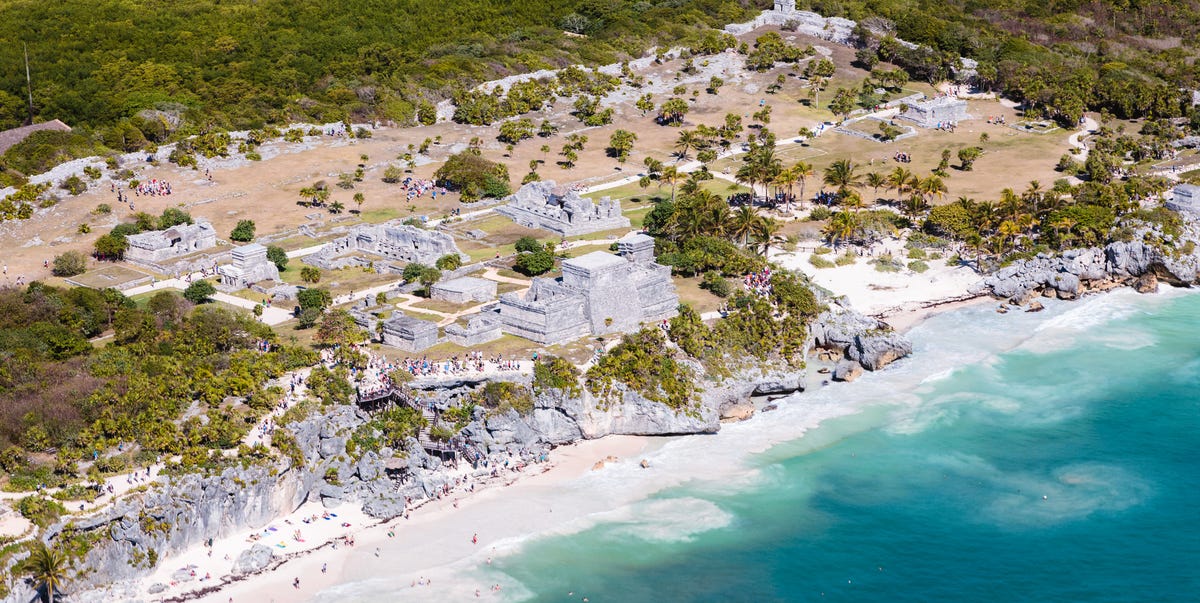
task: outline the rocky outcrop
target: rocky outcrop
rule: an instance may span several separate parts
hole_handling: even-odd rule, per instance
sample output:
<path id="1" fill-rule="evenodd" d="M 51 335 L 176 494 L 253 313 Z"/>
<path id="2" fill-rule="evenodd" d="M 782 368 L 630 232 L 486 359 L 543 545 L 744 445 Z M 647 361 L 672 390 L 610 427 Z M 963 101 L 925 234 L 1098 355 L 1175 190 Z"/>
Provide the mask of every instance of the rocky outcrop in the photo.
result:
<path id="1" fill-rule="evenodd" d="M 834 367 L 832 376 L 835 381 L 850 382 L 855 380 L 863 374 L 863 368 L 858 362 L 851 360 L 842 360 Z"/>
<path id="2" fill-rule="evenodd" d="M 810 327 L 810 335 L 816 347 L 841 351 L 846 358 L 855 361 L 867 370 L 875 371 L 901 358 L 908 356 L 912 351 L 912 344 L 907 338 L 891 329 L 886 323 L 839 306 L 832 307 L 820 314 Z"/>
<path id="3" fill-rule="evenodd" d="M 272 558 L 272 550 L 261 544 L 256 544 L 252 547 L 241 552 L 236 559 L 231 572 L 235 575 L 243 575 L 256 573 L 266 568 L 269 564 Z"/>
<path id="4" fill-rule="evenodd" d="M 582 397 L 566 399 L 559 410 L 575 422 L 584 438 L 592 439 L 610 435 L 666 435 L 714 433 L 720 429 L 718 410 L 709 404 L 700 404 L 695 408 L 677 411 L 659 402 L 653 401 L 621 384 L 616 384 L 617 393 L 616 399 L 607 404 L 597 404 L 587 392 Z"/>
<path id="5" fill-rule="evenodd" d="M 1143 292 L 1155 291 L 1159 281 L 1178 286 L 1193 286 L 1200 275 L 1200 260 L 1194 246 L 1180 245 L 1184 249 L 1192 249 L 1186 254 L 1166 245 L 1146 243 L 1146 240 L 1162 240 L 1165 235 L 1151 229 L 1141 229 L 1136 232 L 1133 240 L 1112 242 L 1103 248 L 1089 248 L 1068 250 L 1059 255 L 1041 254 L 1031 259 L 1016 262 L 985 277 L 977 287 L 977 291 L 1022 304 L 1039 293 L 1063 299 L 1074 299 L 1088 290 L 1115 285 L 1131 285 Z"/>

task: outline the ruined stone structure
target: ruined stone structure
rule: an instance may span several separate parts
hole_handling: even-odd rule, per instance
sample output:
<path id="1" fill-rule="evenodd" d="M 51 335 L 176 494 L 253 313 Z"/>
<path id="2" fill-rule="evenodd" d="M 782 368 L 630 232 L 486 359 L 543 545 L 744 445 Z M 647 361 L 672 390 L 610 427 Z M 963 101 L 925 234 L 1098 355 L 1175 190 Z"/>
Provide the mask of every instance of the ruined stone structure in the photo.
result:
<path id="1" fill-rule="evenodd" d="M 941 124 L 957 123 L 971 118 L 967 113 L 967 101 L 948 96 L 942 96 L 931 99 L 903 103 L 898 119 L 909 121 L 921 127 L 928 128 L 934 128 Z"/>
<path id="2" fill-rule="evenodd" d="M 796 25 L 796 32 L 810 35 L 841 44 L 847 44 L 851 40 L 855 22 L 847 19 L 836 17 L 825 18 L 814 12 L 796 10 L 795 0 L 775 0 L 772 10 L 763 11 L 752 22 L 726 25 L 725 31 L 734 35 L 741 35 L 760 27 L 771 26 L 783 26 L 789 23 Z"/>
<path id="3" fill-rule="evenodd" d="M 362 225 L 354 227 L 347 236 L 334 240 L 319 251 L 304 258 L 303 262 L 325 269 L 333 269 L 374 264 L 376 269 L 400 271 L 405 264 L 414 262 L 431 265 L 444 255 L 457 254 L 465 260 L 470 258 L 461 253 L 450 235 L 403 224 L 398 221 L 393 221 L 378 225 Z"/>
<path id="4" fill-rule="evenodd" d="M 160 231 L 150 231 L 128 236 L 127 240 L 129 245 L 124 258 L 132 262 L 155 263 L 172 259 L 211 248 L 216 245 L 216 232 L 208 222 L 197 222 L 190 225 L 179 225 Z"/>
<path id="5" fill-rule="evenodd" d="M 626 258 L 636 262 L 652 262 L 656 259 L 655 252 L 655 240 L 646 234 L 638 233 L 621 238 L 618 242 L 618 254 Z"/>
<path id="6" fill-rule="evenodd" d="M 1177 185 L 1172 190 L 1172 198 L 1166 201 L 1166 205 L 1169 209 L 1188 214 L 1195 217 L 1200 217 L 1200 186 L 1185 183 Z"/>
<path id="7" fill-rule="evenodd" d="M 411 317 L 397 311 L 393 316 L 383 322 L 382 333 L 382 344 L 412 352 L 418 352 L 436 345 L 438 337 L 438 328 L 436 323 Z"/>
<path id="8" fill-rule="evenodd" d="M 630 220 L 622 215 L 619 201 L 604 197 L 597 203 L 582 198 L 577 191 L 561 188 L 552 180 L 527 183 L 508 199 L 508 204 L 496 210 L 522 226 L 550 231 L 565 237 L 618 228 L 630 227 Z"/>
<path id="9" fill-rule="evenodd" d="M 634 256 L 639 250 L 644 258 L 644 242 L 637 240 L 626 246 L 626 255 L 622 257 L 603 252 L 594 252 L 563 262 L 561 279 L 534 278 L 528 292 L 522 297 L 512 293 L 501 296 L 499 315 L 504 331 L 544 344 L 562 343 L 584 336 L 634 331 L 642 324 L 666 319 L 677 314 L 678 299 L 667 267 Z"/>
<path id="10" fill-rule="evenodd" d="M 232 249 L 233 264 L 221 266 L 219 271 L 222 284 L 231 287 L 244 288 L 261 281 L 280 281 L 280 276 L 276 265 L 267 258 L 267 248 L 260 244 L 253 243 Z"/>
<path id="11" fill-rule="evenodd" d="M 472 316 L 465 325 L 453 324 L 445 327 L 446 338 L 450 341 L 461 346 L 469 347 L 481 344 L 497 339 L 502 336 L 501 321 L 498 315 L 493 311 Z"/>
<path id="12" fill-rule="evenodd" d="M 474 302 L 485 302 L 494 299 L 497 293 L 497 283 L 491 280 L 473 277 L 463 277 L 437 283 L 431 287 L 431 299 L 447 301 L 452 303 L 463 304 Z"/>

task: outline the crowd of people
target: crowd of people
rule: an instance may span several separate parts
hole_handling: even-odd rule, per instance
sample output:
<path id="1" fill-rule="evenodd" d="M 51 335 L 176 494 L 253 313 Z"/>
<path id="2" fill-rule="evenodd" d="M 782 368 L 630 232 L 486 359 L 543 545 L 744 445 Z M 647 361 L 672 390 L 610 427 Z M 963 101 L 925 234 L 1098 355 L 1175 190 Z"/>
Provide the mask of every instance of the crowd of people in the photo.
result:
<path id="1" fill-rule="evenodd" d="M 423 197 L 428 191 L 432 196 L 435 201 L 439 193 L 443 195 L 447 194 L 447 190 L 443 187 L 437 186 L 434 181 L 411 177 L 405 178 L 401 183 L 401 187 L 405 190 L 408 202 Z"/>
<path id="2" fill-rule="evenodd" d="M 770 267 L 765 267 L 760 271 L 747 274 L 743 280 L 746 290 L 761 296 L 766 296 L 770 295 L 772 291 L 771 276 L 771 271 Z"/>

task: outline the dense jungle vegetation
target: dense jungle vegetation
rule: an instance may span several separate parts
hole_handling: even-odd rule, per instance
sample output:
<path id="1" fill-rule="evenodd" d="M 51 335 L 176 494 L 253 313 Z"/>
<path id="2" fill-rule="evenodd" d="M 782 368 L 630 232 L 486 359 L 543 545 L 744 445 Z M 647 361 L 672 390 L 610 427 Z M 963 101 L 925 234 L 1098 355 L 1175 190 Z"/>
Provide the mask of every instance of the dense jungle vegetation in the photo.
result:
<path id="1" fill-rule="evenodd" d="M 207 127 L 256 128 L 267 122 L 384 118 L 403 123 L 414 121 L 420 103 L 448 98 L 453 91 L 493 77 L 580 62 L 598 64 L 639 56 L 652 44 L 684 41 L 697 29 L 747 19 L 755 10 L 734 0 L 566 0 L 550 3 L 531 0 L 461 0 L 454 2 L 346 0 L 193 0 L 177 3 L 142 0 L 59 1 L 4 0 L 0 8 L 0 60 L 0 129 L 17 126 L 27 115 L 21 42 L 28 44 L 37 120 L 60 119 L 75 127 L 108 128 L 133 118 L 135 126 L 147 126 L 136 114 L 145 109 L 177 110 L 187 120 L 183 131 L 193 133 Z"/>
<path id="2" fill-rule="evenodd" d="M 255 421 L 283 395 L 264 387 L 267 380 L 294 368 L 315 363 L 316 355 L 308 348 L 274 344 L 277 335 L 251 317 L 212 307 L 195 307 L 176 293 L 161 291 L 141 306 L 114 290 L 60 289 L 34 283 L 23 289 L 0 289 L 0 466 L 9 478 L 8 488 L 28 489 L 38 484 L 57 485 L 76 477 L 76 462 L 99 458 L 92 468 L 100 473 L 116 471 L 159 454 L 183 454 L 185 466 L 203 466 L 211 460 L 210 450 L 236 448 Z M 88 340 L 110 329 L 115 335 L 99 349 Z"/>

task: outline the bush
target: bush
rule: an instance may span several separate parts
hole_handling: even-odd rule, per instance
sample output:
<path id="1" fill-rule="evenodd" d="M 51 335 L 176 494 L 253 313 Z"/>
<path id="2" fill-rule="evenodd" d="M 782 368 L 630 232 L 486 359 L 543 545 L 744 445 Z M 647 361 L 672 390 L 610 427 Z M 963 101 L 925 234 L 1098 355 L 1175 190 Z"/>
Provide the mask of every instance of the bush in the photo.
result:
<path id="1" fill-rule="evenodd" d="M 836 265 L 831 261 L 819 255 L 812 255 L 809 259 L 810 264 L 819 269 L 833 268 Z"/>
<path id="2" fill-rule="evenodd" d="M 237 224 L 231 233 L 230 239 L 239 242 L 248 242 L 253 241 L 256 227 L 255 223 L 251 220 L 239 220 Z"/>
<path id="3" fill-rule="evenodd" d="M 67 277 L 81 274 L 86 271 L 86 258 L 82 253 L 75 251 L 68 251 L 54 258 L 53 265 L 52 274 L 61 277 Z"/>
<path id="4" fill-rule="evenodd" d="M 79 195 L 87 190 L 87 184 L 77 175 L 72 175 L 66 179 L 60 184 L 60 188 L 67 191 L 70 195 Z"/>
<path id="5" fill-rule="evenodd" d="M 909 262 L 908 269 L 914 272 L 919 273 L 923 273 L 927 271 L 929 267 L 925 262 L 920 260 Z"/>
<path id="6" fill-rule="evenodd" d="M 851 251 L 847 250 L 840 256 L 835 259 L 834 262 L 838 267 L 852 265 L 857 262 L 857 256 Z"/>
<path id="7" fill-rule="evenodd" d="M 438 259 L 435 264 L 436 268 L 440 270 L 445 270 L 452 271 L 461 267 L 463 263 L 461 256 L 456 253 L 452 253 L 443 256 Z"/>
<path id="8" fill-rule="evenodd" d="M 819 206 L 810 211 L 808 219 L 812 221 L 819 221 L 827 219 L 832 215 L 832 211 L 827 207 Z"/>
<path id="9" fill-rule="evenodd" d="M 814 250 L 813 255 L 822 255 L 831 253 L 833 250 L 826 246 L 819 246 Z"/>
<path id="10" fill-rule="evenodd" d="M 569 361 L 556 356 L 542 355 L 534 365 L 533 389 L 536 394 L 549 390 L 558 390 L 563 391 L 572 396 L 580 395 L 579 378 L 580 374 L 578 369 Z"/>
<path id="11" fill-rule="evenodd" d="M 463 202 L 472 202 L 486 196 L 496 198 L 503 197 L 511 192 L 507 167 L 502 164 L 488 160 L 482 157 L 477 150 L 469 149 L 449 157 L 446 161 L 435 173 L 434 178 L 443 186 L 459 191 Z"/>
<path id="12" fill-rule="evenodd" d="M 203 304 L 211 301 L 211 296 L 216 293 L 216 289 L 211 283 L 206 280 L 199 280 L 190 284 L 183 293 L 183 297 L 189 301 L 196 304 Z"/>
<path id="13" fill-rule="evenodd" d="M 545 273 L 554 268 L 555 260 L 555 256 L 549 251 L 544 250 L 540 251 L 519 254 L 514 264 L 514 269 L 519 272 L 528 276 L 537 276 Z"/>
<path id="14" fill-rule="evenodd" d="M 728 281 L 715 271 L 709 271 L 704 274 L 700 287 L 709 291 L 715 295 L 724 298 L 729 296 L 732 291 L 732 289 Z"/>
<path id="15" fill-rule="evenodd" d="M 315 309 L 319 312 L 332 305 L 332 295 L 328 290 L 319 288 L 308 288 L 300 291 L 297 295 L 297 302 L 303 310 Z"/>
<path id="16" fill-rule="evenodd" d="M 112 209 L 110 205 L 105 203 L 101 203 L 94 209 L 92 213 L 96 215 L 108 215 L 112 213 Z"/>
<path id="17" fill-rule="evenodd" d="M 321 278 L 321 272 L 318 268 L 311 266 L 306 266 L 301 269 L 300 277 L 305 283 L 318 283 Z"/>
<path id="18" fill-rule="evenodd" d="M 908 250 L 907 255 L 908 259 L 926 259 L 927 255 L 924 249 L 919 247 L 913 247 Z"/>
<path id="19" fill-rule="evenodd" d="M 271 245 L 267 247 L 267 257 L 271 262 L 275 264 L 278 270 L 282 271 L 286 269 L 289 259 L 284 249 L 278 246 Z"/>
<path id="20" fill-rule="evenodd" d="M 516 251 L 520 253 L 542 251 L 544 248 L 542 244 L 535 238 L 528 236 L 523 236 L 516 241 L 515 246 Z"/>

